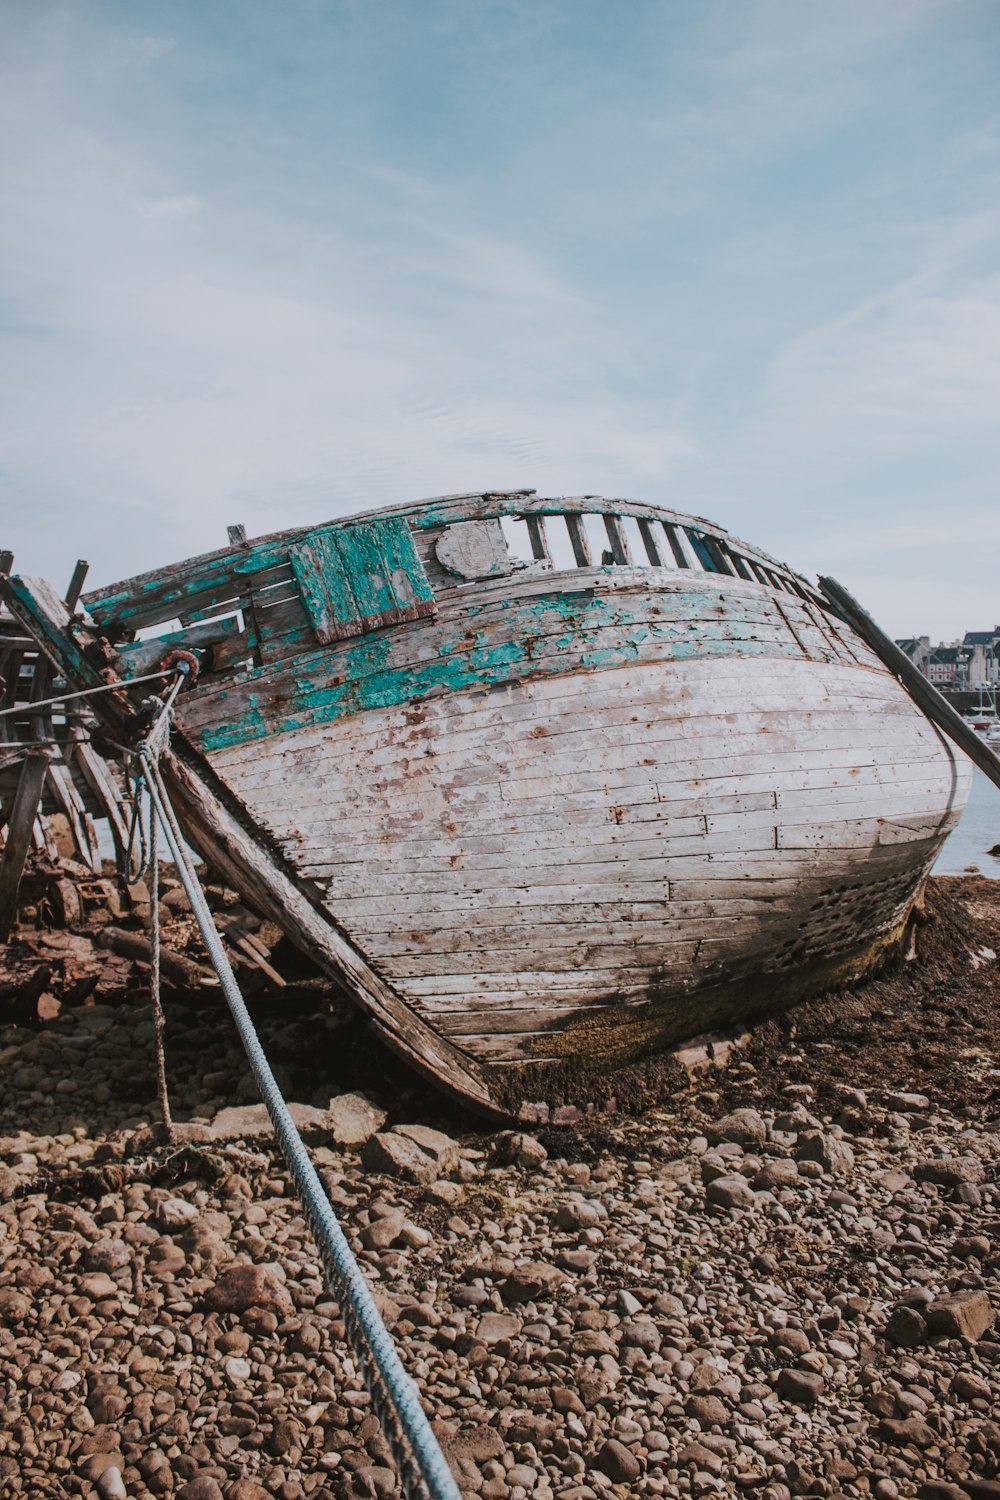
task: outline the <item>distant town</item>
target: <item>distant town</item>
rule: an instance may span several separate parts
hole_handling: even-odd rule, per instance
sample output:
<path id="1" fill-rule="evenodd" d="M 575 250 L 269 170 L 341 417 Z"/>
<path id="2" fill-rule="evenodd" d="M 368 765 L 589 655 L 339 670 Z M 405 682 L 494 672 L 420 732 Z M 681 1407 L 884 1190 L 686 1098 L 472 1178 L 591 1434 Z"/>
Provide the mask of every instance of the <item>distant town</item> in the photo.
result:
<path id="1" fill-rule="evenodd" d="M 941 690 L 953 692 L 974 692 L 980 689 L 996 690 L 1000 682 L 1000 624 L 991 630 L 967 632 L 960 641 L 931 645 L 928 637 L 896 639 L 896 644 L 932 684 Z"/>

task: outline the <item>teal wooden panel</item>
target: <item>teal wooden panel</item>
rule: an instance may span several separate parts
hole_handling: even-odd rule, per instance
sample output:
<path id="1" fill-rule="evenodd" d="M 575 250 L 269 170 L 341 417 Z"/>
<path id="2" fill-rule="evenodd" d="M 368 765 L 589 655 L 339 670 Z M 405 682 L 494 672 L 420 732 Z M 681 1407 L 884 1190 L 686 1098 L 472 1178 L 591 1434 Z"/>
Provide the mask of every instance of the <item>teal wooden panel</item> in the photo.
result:
<path id="1" fill-rule="evenodd" d="M 303 600 L 320 643 L 326 644 L 377 628 L 434 613 L 435 597 L 416 552 L 409 527 L 403 518 L 392 518 L 344 527 L 322 527 L 291 547 L 288 552 Z"/>
<path id="2" fill-rule="evenodd" d="M 361 634 L 364 627 L 355 603 L 354 596 L 344 571 L 335 531 L 328 529 L 311 533 L 308 538 L 290 547 L 289 556 L 303 601 L 320 643 L 326 644 L 336 640 Z"/>

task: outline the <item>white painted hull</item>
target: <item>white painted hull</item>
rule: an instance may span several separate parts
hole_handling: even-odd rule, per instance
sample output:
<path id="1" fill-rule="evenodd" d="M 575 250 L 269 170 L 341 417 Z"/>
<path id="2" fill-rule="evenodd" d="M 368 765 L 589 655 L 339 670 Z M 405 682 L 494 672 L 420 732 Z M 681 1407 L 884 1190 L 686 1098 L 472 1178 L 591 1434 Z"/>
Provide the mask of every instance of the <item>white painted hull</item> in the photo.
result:
<path id="1" fill-rule="evenodd" d="M 624 1049 L 641 1012 L 659 1041 L 691 1034 L 747 1009 L 732 982 L 750 974 L 776 998 L 811 969 L 829 972 L 896 933 L 967 795 L 969 769 L 884 670 L 855 664 L 754 658 L 657 662 L 525 682 L 383 709 L 280 734 L 262 748 L 254 742 L 212 753 L 211 764 L 300 874 L 318 886 L 337 923 L 416 1014 L 480 1063 L 511 1065 L 566 1055 L 565 1029 L 583 1049 L 599 1017 L 602 1050 L 619 1017 Z"/>

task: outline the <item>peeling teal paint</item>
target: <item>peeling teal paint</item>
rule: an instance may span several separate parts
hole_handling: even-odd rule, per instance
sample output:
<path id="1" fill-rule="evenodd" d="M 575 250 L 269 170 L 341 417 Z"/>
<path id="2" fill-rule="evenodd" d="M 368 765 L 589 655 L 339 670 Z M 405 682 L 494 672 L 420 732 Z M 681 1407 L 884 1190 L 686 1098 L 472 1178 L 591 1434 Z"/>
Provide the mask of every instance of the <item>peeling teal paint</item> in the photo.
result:
<path id="1" fill-rule="evenodd" d="M 212 724 L 194 732 L 207 752 L 368 711 L 456 692 L 485 690 L 513 682 L 631 665 L 644 660 L 766 656 L 801 658 L 804 652 L 776 613 L 729 595 L 721 612 L 717 589 L 664 597 L 644 591 L 615 595 L 555 593 L 526 599 L 518 596 L 470 607 L 456 626 L 418 625 L 375 633 L 277 666 L 255 670 L 239 687 L 240 714 L 226 722 L 226 690 L 214 692 Z"/>

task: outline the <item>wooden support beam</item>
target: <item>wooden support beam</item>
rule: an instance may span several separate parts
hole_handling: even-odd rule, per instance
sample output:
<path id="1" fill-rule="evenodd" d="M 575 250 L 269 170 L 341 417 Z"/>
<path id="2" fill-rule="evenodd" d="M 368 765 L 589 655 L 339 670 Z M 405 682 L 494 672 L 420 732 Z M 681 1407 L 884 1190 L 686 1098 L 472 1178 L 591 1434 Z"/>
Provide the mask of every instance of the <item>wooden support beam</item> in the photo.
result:
<path id="1" fill-rule="evenodd" d="M 821 590 L 838 612 L 857 632 L 898 679 L 927 717 L 955 742 L 984 773 L 1000 788 L 1000 759 L 978 736 L 890 638 L 886 636 L 853 596 L 832 577 L 819 577 Z"/>
<path id="2" fill-rule="evenodd" d="M 72 614 L 75 610 L 80 598 L 89 569 L 89 562 L 81 559 L 76 563 L 66 594 L 65 601 L 68 611 Z"/>
<path id="3" fill-rule="evenodd" d="M 42 790 L 51 759 L 48 750 L 33 748 L 26 754 L 12 808 L 0 869 L 0 941 L 6 942 L 16 921 L 19 889 L 27 855 L 31 846 L 33 826 L 39 810 Z"/>

